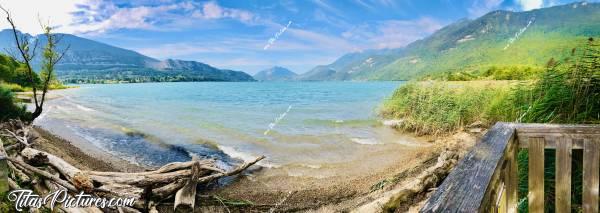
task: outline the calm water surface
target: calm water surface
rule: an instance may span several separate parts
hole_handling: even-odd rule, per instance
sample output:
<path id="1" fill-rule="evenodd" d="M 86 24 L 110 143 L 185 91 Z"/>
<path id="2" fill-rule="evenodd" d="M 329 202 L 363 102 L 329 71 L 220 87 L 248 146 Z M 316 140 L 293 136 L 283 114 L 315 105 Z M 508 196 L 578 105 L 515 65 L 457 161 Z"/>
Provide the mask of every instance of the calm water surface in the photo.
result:
<path id="1" fill-rule="evenodd" d="M 37 124 L 43 126 L 59 126 L 88 141 L 94 146 L 140 164 L 154 166 L 173 161 L 187 160 L 192 155 L 217 158 L 225 165 L 238 160 L 246 160 L 261 155 L 267 156 L 264 166 L 279 167 L 289 165 L 320 166 L 326 163 L 334 163 L 352 160 L 355 153 L 370 147 L 397 142 L 396 133 L 380 125 L 376 113 L 377 108 L 402 82 L 195 82 L 191 83 L 155 83 L 99 85 L 79 85 L 79 88 L 53 92 L 59 93 L 62 97 L 51 101 Z"/>

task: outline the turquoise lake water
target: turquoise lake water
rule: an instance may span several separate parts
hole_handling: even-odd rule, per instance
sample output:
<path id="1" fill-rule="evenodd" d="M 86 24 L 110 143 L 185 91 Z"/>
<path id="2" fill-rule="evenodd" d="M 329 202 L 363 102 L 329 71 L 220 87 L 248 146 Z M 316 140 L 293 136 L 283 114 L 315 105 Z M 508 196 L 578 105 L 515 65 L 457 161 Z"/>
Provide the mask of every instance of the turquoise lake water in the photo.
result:
<path id="1" fill-rule="evenodd" d="M 266 155 L 267 159 L 261 165 L 276 167 L 290 165 L 320 166 L 324 162 L 335 163 L 351 159 L 354 152 L 372 146 L 394 142 L 394 135 L 381 125 L 377 116 L 377 109 L 385 98 L 390 96 L 402 82 L 190 82 L 186 83 L 159 83 L 92 85 L 78 85 L 80 88 L 56 91 L 61 97 L 50 101 L 41 119 L 35 122 L 42 126 L 58 125 L 88 141 L 94 146 L 140 164 L 154 166 L 173 161 L 187 160 L 192 155 L 217 158 L 225 164 L 238 160 L 247 160 L 260 155 Z"/>

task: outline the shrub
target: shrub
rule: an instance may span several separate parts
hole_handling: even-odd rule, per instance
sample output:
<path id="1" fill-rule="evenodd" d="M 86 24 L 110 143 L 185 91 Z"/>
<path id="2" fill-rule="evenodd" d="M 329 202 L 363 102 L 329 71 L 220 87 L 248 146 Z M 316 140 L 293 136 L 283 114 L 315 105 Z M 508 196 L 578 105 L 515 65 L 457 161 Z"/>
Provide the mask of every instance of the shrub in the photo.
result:
<path id="1" fill-rule="evenodd" d="M 7 119 L 15 118 L 26 119 L 31 114 L 26 111 L 26 107 L 23 105 L 19 105 L 14 102 L 14 97 L 12 92 L 8 89 L 1 86 L 0 87 L 0 121 L 3 121 Z"/>

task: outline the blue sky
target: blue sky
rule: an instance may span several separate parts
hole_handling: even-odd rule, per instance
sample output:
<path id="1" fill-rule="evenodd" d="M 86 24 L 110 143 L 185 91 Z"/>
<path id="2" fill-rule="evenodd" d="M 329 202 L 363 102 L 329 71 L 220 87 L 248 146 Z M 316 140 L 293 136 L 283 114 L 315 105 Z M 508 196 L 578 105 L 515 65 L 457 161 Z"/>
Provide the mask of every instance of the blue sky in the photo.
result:
<path id="1" fill-rule="evenodd" d="M 55 24 L 58 31 L 69 33 L 140 52 L 146 55 L 160 59 L 172 58 L 201 61 L 217 67 L 241 70 L 252 74 L 262 69 L 277 65 L 289 68 L 298 73 L 303 73 L 317 65 L 330 63 L 345 53 L 369 49 L 398 48 L 432 33 L 436 30 L 461 18 L 476 18 L 490 11 L 500 9 L 516 11 L 528 10 L 572 2 L 571 0 L 374 0 L 316 0 L 284 1 L 245 0 L 217 1 L 137 0 L 130 1 L 114 0 L 81 0 L 71 1 L 61 0 L 37 2 L 34 12 L 25 0 L 0 1 L 16 15 L 17 23 L 34 23 L 20 25 L 25 32 L 36 33 L 37 21 L 27 20 L 37 16 L 28 14 L 35 13 Z"/>

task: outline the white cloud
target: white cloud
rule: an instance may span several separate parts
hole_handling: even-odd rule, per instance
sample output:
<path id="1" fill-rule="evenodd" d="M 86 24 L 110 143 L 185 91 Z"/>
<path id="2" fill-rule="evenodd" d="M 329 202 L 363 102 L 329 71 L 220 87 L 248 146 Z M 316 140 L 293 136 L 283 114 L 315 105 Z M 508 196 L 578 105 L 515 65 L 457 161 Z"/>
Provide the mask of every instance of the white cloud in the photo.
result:
<path id="1" fill-rule="evenodd" d="M 145 6 L 126 8 L 117 8 L 114 4 L 100 1 L 94 1 L 87 4 L 87 8 L 78 11 L 79 14 L 75 16 L 75 22 L 66 24 L 59 29 L 60 31 L 64 31 L 72 33 L 101 33 L 115 29 L 154 29 L 155 27 L 149 17 L 165 13 L 172 10 L 181 9 L 183 5 L 168 5 L 151 7 Z"/>
<path id="2" fill-rule="evenodd" d="M 38 18 L 38 13 L 43 21 L 48 21 L 55 27 L 57 32 L 80 34 L 85 34 L 89 33 L 96 34 L 118 29 L 170 30 L 195 23 L 199 20 L 226 19 L 232 19 L 249 24 L 253 23 L 258 19 L 255 15 L 247 11 L 219 6 L 216 2 L 195 3 L 190 1 L 182 2 L 173 2 L 167 1 L 159 5 L 137 5 L 126 7 L 119 7 L 110 1 L 94 0 L 59 0 L 45 1 L 23 0 L 10 0 L 0 2 L 2 6 L 11 11 L 17 26 L 21 31 L 34 34 L 41 33 Z M 0 28 L 8 28 L 9 24 L 4 21 L 0 21 Z M 35 5 L 36 10 L 32 10 L 31 5 Z"/>
<path id="3" fill-rule="evenodd" d="M 117 8 L 113 3 L 109 2 L 96 1 L 89 5 L 83 12 L 84 23 L 72 25 L 78 32 L 103 32 L 114 29 L 137 29 L 160 30 L 170 30 L 170 28 L 188 27 L 192 24 L 197 24 L 199 20 L 228 19 L 226 18 L 237 20 L 244 23 L 253 23 L 256 18 L 252 13 L 242 10 L 221 7 L 215 2 L 206 2 L 202 4 L 190 2 L 169 3 L 157 6 L 141 6 L 126 8 Z M 101 17 L 98 21 L 98 13 L 103 13 L 106 17 Z"/>
<path id="4" fill-rule="evenodd" d="M 206 2 L 202 7 L 202 11 L 195 11 L 192 15 L 193 17 L 207 19 L 211 19 L 230 18 L 238 20 L 246 23 L 250 23 L 256 17 L 252 13 L 245 11 L 236 9 L 226 8 L 221 7 L 217 3 L 213 2 Z"/>
<path id="5" fill-rule="evenodd" d="M 38 16 L 44 23 L 48 22 L 53 25 L 61 25 L 71 23 L 74 21 L 71 13 L 77 10 L 76 5 L 83 3 L 83 0 L 54 0 L 50 1 L 20 0 L 5 0 L 0 1 L 0 5 L 11 12 L 11 15 L 18 29 L 24 32 L 34 34 L 38 34 L 42 32 L 38 19 Z M 5 14 L 2 12 L 0 16 L 0 28 L 4 29 L 11 27 L 5 19 Z"/>
<path id="6" fill-rule="evenodd" d="M 543 0 L 517 0 L 517 2 L 521 7 L 522 9 L 526 11 L 529 10 L 541 8 L 543 5 Z"/>

